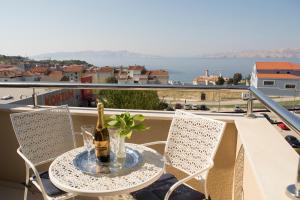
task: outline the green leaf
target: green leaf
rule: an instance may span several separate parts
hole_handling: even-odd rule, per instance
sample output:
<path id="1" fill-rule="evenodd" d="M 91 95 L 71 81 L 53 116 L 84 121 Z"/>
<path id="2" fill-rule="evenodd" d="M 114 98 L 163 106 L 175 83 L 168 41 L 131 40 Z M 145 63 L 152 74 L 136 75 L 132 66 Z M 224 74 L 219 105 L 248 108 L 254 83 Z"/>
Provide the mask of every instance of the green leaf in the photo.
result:
<path id="1" fill-rule="evenodd" d="M 114 115 L 110 116 L 110 119 L 115 120 L 117 119 L 117 115 Z"/>
<path id="2" fill-rule="evenodd" d="M 145 129 L 145 128 L 144 124 L 138 124 L 134 126 L 131 128 L 137 130 L 141 130 Z"/>
<path id="3" fill-rule="evenodd" d="M 125 121 L 122 117 L 119 118 L 120 122 L 120 128 L 122 129 L 126 129 L 127 125 Z"/>
<path id="4" fill-rule="evenodd" d="M 145 127 L 145 125 L 143 124 L 138 124 L 133 127 L 132 128 L 132 129 L 140 131 L 144 131 L 150 129 L 150 127 Z"/>
<path id="5" fill-rule="evenodd" d="M 144 122 L 144 116 L 140 114 L 134 115 L 132 115 L 128 112 L 126 112 L 119 115 L 113 115 L 106 119 L 106 126 L 109 128 L 114 128 L 118 129 L 118 134 L 122 136 L 130 138 L 133 132 L 133 130 L 138 131 L 144 131 L 149 129 L 149 127 L 145 127 L 145 125 L 141 123 L 137 124 L 136 125 L 136 121 Z"/>
<path id="6" fill-rule="evenodd" d="M 133 118 L 134 120 L 139 121 L 144 121 L 144 116 L 140 114 L 136 114 L 138 115 L 134 115 Z"/>
<path id="7" fill-rule="evenodd" d="M 111 126 L 114 127 L 118 125 L 119 121 L 113 120 L 107 123 L 110 127 Z"/>
<path id="8" fill-rule="evenodd" d="M 131 131 L 127 133 L 126 136 L 129 140 L 130 139 L 132 135 L 132 131 Z"/>

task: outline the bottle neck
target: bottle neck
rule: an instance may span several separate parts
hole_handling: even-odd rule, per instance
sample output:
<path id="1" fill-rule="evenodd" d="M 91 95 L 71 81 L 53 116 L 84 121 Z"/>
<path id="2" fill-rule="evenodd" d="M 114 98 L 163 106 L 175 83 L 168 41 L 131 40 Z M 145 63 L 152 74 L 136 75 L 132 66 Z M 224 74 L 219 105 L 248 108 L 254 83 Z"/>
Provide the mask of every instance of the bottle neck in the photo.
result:
<path id="1" fill-rule="evenodd" d="M 98 103 L 97 107 L 98 113 L 98 117 L 96 129 L 99 131 L 103 129 L 104 127 L 104 108 L 102 103 Z"/>

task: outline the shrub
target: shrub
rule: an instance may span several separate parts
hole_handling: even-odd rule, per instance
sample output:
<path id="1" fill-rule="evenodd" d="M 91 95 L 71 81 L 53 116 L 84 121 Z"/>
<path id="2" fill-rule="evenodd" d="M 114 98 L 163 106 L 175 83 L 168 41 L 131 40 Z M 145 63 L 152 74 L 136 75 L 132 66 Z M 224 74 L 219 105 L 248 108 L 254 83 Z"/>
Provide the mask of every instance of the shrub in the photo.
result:
<path id="1" fill-rule="evenodd" d="M 101 90 L 98 94 L 99 99 L 103 103 L 105 107 L 109 108 L 128 109 L 133 109 L 154 110 L 161 110 L 163 106 L 161 105 L 165 103 L 161 103 L 158 96 L 156 91 L 146 91 L 114 90 Z"/>

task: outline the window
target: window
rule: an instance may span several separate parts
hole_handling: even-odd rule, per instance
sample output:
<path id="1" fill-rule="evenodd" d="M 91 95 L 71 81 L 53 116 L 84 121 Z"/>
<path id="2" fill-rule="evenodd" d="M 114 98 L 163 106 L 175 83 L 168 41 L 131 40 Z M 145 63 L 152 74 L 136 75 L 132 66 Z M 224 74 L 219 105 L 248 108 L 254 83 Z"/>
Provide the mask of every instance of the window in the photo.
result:
<path id="1" fill-rule="evenodd" d="M 265 86 L 273 86 L 275 83 L 275 81 L 273 81 L 267 80 L 269 81 L 264 81 L 263 84 Z"/>
<path id="2" fill-rule="evenodd" d="M 280 74 L 280 72 L 278 71 L 275 73 Z"/>
<path id="3" fill-rule="evenodd" d="M 206 94 L 205 93 L 201 93 L 201 101 L 205 101 L 206 99 Z"/>
<path id="4" fill-rule="evenodd" d="M 294 84 L 286 84 L 285 87 L 287 89 L 295 89 L 296 87 L 296 85 Z"/>
<path id="5" fill-rule="evenodd" d="M 290 74 L 289 70 L 288 72 L 287 70 L 287 74 Z"/>

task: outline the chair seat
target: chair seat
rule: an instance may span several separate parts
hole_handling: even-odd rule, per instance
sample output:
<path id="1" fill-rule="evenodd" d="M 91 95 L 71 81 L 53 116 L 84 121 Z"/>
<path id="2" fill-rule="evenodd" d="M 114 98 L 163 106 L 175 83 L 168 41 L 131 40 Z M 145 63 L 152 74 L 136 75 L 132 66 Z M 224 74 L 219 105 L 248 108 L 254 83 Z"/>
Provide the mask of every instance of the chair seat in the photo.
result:
<path id="1" fill-rule="evenodd" d="M 47 170 L 46 172 L 44 172 L 40 173 L 40 177 L 46 193 L 47 193 L 48 196 L 53 197 L 59 196 L 65 194 L 66 194 L 66 192 L 61 190 L 54 185 L 49 178 L 49 175 Z M 34 176 L 32 177 L 35 182 L 36 180 L 36 176 Z"/>
<path id="2" fill-rule="evenodd" d="M 176 177 L 171 174 L 167 173 L 163 175 L 158 180 L 149 186 L 141 190 L 131 193 L 131 194 L 135 199 L 140 200 L 163 200 L 170 187 L 178 181 Z M 180 185 L 179 187 L 174 190 L 169 199 L 172 200 L 204 200 L 206 196 L 202 193 L 194 190 L 184 185 Z"/>

